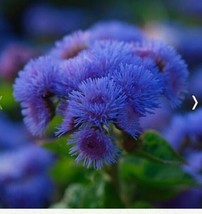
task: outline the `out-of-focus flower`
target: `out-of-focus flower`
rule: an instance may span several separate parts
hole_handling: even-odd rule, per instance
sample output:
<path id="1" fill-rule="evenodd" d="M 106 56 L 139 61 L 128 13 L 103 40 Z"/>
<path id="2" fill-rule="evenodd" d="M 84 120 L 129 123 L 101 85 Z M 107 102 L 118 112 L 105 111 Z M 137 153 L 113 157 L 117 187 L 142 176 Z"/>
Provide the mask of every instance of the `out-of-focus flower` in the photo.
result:
<path id="1" fill-rule="evenodd" d="M 150 61 L 155 63 L 158 70 L 159 74 L 162 78 L 163 86 L 163 93 L 167 98 L 170 102 L 170 105 L 174 107 L 179 105 L 184 97 L 186 90 L 188 74 L 187 67 L 184 61 L 182 60 L 180 55 L 178 55 L 174 48 L 173 48 L 165 43 L 160 41 L 150 41 L 146 42 L 138 43 L 134 44 L 134 52 L 144 60 L 150 60 Z"/>
<path id="2" fill-rule="evenodd" d="M 202 189 L 200 188 L 191 188 L 193 189 L 189 189 L 182 192 L 172 199 L 164 203 L 159 207 L 163 208 L 201 208 L 202 206 Z"/>
<path id="3" fill-rule="evenodd" d="M 199 109 L 194 112 L 190 113 L 186 115 L 177 115 L 173 118 L 171 123 L 167 130 L 165 130 L 164 135 L 166 139 L 170 142 L 173 147 L 179 150 L 183 149 L 185 153 L 190 150 L 194 150 L 198 148 L 201 148 L 200 141 L 202 134 L 201 119 L 202 121 L 202 109 Z"/>
<path id="4" fill-rule="evenodd" d="M 175 0 L 170 1 L 170 0 L 168 2 L 171 7 L 179 13 L 183 13 L 184 14 L 188 17 L 194 18 L 201 18 L 202 16 L 202 2 L 198 0 L 180 0 L 176 2 Z"/>
<path id="5" fill-rule="evenodd" d="M 17 43 L 10 43 L 1 51 L 0 56 L 0 76 L 8 80 L 13 80 L 16 76 L 17 74 L 30 59 L 36 56 L 37 56 L 37 52 L 34 49 L 27 46 L 23 44 Z"/>
<path id="6" fill-rule="evenodd" d="M 114 40 L 130 42 L 138 42 L 143 40 L 144 39 L 144 35 L 142 31 L 137 27 L 134 25 L 125 23 L 120 21 L 114 21 L 107 21 L 99 22 L 94 25 L 90 28 L 91 34 L 91 39 L 94 40 Z"/>
<path id="7" fill-rule="evenodd" d="M 78 8 L 57 8 L 49 5 L 41 4 L 35 4 L 37 5 L 33 5 L 29 8 L 28 9 L 23 16 L 23 23 L 25 31 L 28 34 L 35 37 L 48 38 L 58 38 L 58 36 L 61 36 L 65 34 L 73 31 L 81 27 L 81 26 L 85 26 L 87 21 L 88 21 L 88 17 L 85 10 Z"/>
<path id="8" fill-rule="evenodd" d="M 189 81 L 189 93 L 190 95 L 194 95 L 198 98 L 197 99 L 199 102 L 202 101 L 202 86 L 201 82 L 202 78 L 202 66 L 193 71 Z"/>
<path id="9" fill-rule="evenodd" d="M 192 26 L 188 27 L 182 24 L 176 23 L 171 23 L 173 22 L 169 23 L 152 23 L 145 28 L 146 31 L 149 37 L 150 37 L 158 39 L 163 40 L 174 46 L 177 50 L 182 56 L 185 59 L 189 66 L 194 66 L 201 63 L 202 51 L 202 40 L 201 36 L 202 32 L 202 28 L 200 27 L 194 27 Z"/>
<path id="10" fill-rule="evenodd" d="M 186 160 L 187 160 L 187 164 L 183 167 L 185 171 L 192 175 L 198 182 L 202 184 L 202 152 L 200 151 L 196 152 L 193 152 L 187 155 Z"/>
<path id="11" fill-rule="evenodd" d="M 28 138 L 28 134 L 26 131 L 24 126 L 18 122 L 12 122 L 7 119 L 4 115 L 0 115 L 0 152 L 6 150 L 16 149 L 17 147 L 25 145 L 25 143 Z M 8 134 L 11 132 L 12 132 L 12 134 Z"/>
<path id="12" fill-rule="evenodd" d="M 163 131 L 166 129 L 172 117 L 172 111 L 168 104 L 163 100 L 161 100 L 159 101 L 160 105 L 158 109 L 153 110 L 153 114 L 146 114 L 145 117 L 141 117 L 140 120 L 140 124 L 143 130 L 147 130 L 152 129 L 162 132 Z"/>
<path id="13" fill-rule="evenodd" d="M 134 26 L 120 22 L 116 21 L 112 21 L 110 22 L 102 22 L 98 23 L 91 28 L 87 31 L 78 31 L 66 36 L 61 40 L 57 42 L 56 41 L 55 47 L 51 50 L 50 54 L 56 57 L 63 59 L 68 59 L 76 56 L 80 53 L 79 52 L 85 49 L 89 48 L 89 46 L 93 45 L 95 41 L 100 40 L 104 40 L 131 42 L 138 42 L 142 41 L 144 37 L 143 34 L 140 29 L 139 29 Z"/>
<path id="14" fill-rule="evenodd" d="M 24 117 L 24 121 L 31 133 L 35 135 L 39 135 L 42 134 L 47 125 L 53 117 L 54 113 L 54 104 L 52 99 L 55 94 L 55 86 L 57 83 L 59 76 L 57 64 L 59 62 L 50 57 L 40 57 L 39 59 L 33 60 L 28 63 L 23 70 L 19 73 L 19 77 L 16 80 L 14 86 L 14 95 L 16 99 L 20 102 L 23 109 L 22 113 Z"/>
<path id="15" fill-rule="evenodd" d="M 3 152 L 0 156 L 0 201 L 5 207 L 14 208 L 32 208 L 46 207 L 50 202 L 52 197 L 53 189 L 53 184 L 48 174 L 48 169 L 53 163 L 53 157 L 50 153 L 39 147 L 35 146 L 26 146 L 15 150 Z"/>
<path id="16" fill-rule="evenodd" d="M 83 161 L 83 164 L 87 166 L 88 167 L 92 166 L 95 168 L 100 169 L 102 168 L 104 163 L 109 164 L 111 164 L 115 162 L 119 154 L 118 149 L 113 143 L 110 136 L 108 136 L 102 132 L 99 131 L 94 129 L 86 128 L 88 129 L 83 129 L 73 134 L 73 139 L 68 143 L 70 144 L 74 144 L 74 145 L 70 151 L 71 156 L 72 155 L 78 155 L 76 159 L 77 162 Z"/>

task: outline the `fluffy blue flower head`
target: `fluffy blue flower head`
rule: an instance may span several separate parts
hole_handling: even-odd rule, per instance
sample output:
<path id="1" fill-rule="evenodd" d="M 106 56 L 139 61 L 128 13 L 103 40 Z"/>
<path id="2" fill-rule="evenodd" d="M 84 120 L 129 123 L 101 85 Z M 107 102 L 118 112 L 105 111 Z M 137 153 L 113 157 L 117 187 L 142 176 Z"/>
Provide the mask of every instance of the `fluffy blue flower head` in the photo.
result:
<path id="1" fill-rule="evenodd" d="M 67 114 L 64 116 L 64 120 L 61 128 L 61 132 L 66 132 L 70 130 L 66 129 L 69 127 L 69 122 L 71 122 L 68 118 L 74 118 L 75 127 L 82 126 L 95 126 L 101 128 L 104 124 L 108 127 L 110 123 L 114 123 L 116 121 L 124 106 L 126 97 L 118 86 L 113 81 L 106 77 L 98 79 L 89 79 L 80 84 L 78 91 L 74 91 L 70 94 L 70 98 L 68 102 Z"/>
<path id="2" fill-rule="evenodd" d="M 158 76 L 153 74 L 150 70 L 142 65 L 143 66 L 133 65 L 123 65 L 122 63 L 113 76 L 113 79 L 119 87 L 123 90 L 127 98 L 127 102 L 131 105 L 133 109 L 141 115 L 143 115 L 147 112 L 151 112 L 153 108 L 154 109 L 158 107 L 158 98 L 160 97 L 162 90 L 162 86 L 161 82 L 158 78 Z"/>
<path id="3" fill-rule="evenodd" d="M 89 44 L 89 32 L 81 31 L 77 31 L 79 32 L 75 32 L 70 35 L 65 36 L 63 39 L 57 42 L 56 41 L 55 47 L 51 50 L 50 55 L 52 55 L 54 57 L 61 59 L 69 59 L 74 57 L 78 55 L 80 51 L 84 50 L 84 49 L 88 48 Z"/>
<path id="4" fill-rule="evenodd" d="M 162 82 L 164 87 L 163 93 L 167 98 L 170 102 L 171 106 L 175 107 L 176 106 L 180 104 L 184 97 L 186 90 L 188 74 L 187 67 L 184 61 L 182 60 L 180 55 L 178 55 L 174 48 L 173 48 L 165 43 L 160 41 L 146 41 L 148 42 L 136 43 L 134 46 L 134 52 L 144 60 L 149 60 L 155 64 L 162 78 Z"/>
<path id="5" fill-rule="evenodd" d="M 74 145 L 70 151 L 71 156 L 72 155 L 78 155 L 76 159 L 77 162 L 83 161 L 83 164 L 87 166 L 88 167 L 92 166 L 95 168 L 100 169 L 102 168 L 104 163 L 109 164 L 111 164 L 115 162 L 119 154 L 118 149 L 113 143 L 110 137 L 105 134 L 104 133 L 97 130 L 90 128 L 86 128 L 88 129 L 83 129 L 73 134 L 73 139 L 68 143 L 70 144 L 74 144 Z"/>
<path id="6" fill-rule="evenodd" d="M 14 95 L 17 101 L 21 102 L 22 112 L 24 117 L 24 121 L 27 127 L 33 135 L 41 135 L 52 118 L 54 114 L 54 105 L 51 99 L 53 98 L 56 93 L 56 85 L 60 76 L 58 72 L 57 65 L 58 61 L 50 57 L 41 57 L 35 60 L 31 60 L 19 74 L 19 76 L 16 80 L 14 86 Z"/>

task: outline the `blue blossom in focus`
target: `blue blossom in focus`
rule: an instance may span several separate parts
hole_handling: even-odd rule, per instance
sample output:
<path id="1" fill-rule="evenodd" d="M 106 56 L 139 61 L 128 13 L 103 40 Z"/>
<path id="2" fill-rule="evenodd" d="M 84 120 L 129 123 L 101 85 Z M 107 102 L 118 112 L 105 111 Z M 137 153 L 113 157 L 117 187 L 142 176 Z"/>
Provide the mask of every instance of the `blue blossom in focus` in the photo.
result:
<path id="1" fill-rule="evenodd" d="M 163 93 L 170 102 L 171 106 L 175 107 L 179 105 L 183 99 L 186 92 L 187 88 L 186 89 L 187 83 L 188 73 L 186 64 L 185 63 L 182 59 L 180 55 L 177 54 L 176 50 L 172 47 L 163 42 L 159 41 L 147 41 L 149 42 L 144 42 L 135 44 L 134 47 L 134 52 L 143 59 L 147 61 L 148 60 L 150 60 L 154 62 L 157 68 L 162 79 L 163 87 Z"/>
<path id="2" fill-rule="evenodd" d="M 87 31 L 78 31 L 66 36 L 61 40 L 56 42 L 55 45 L 55 47 L 50 51 L 50 55 L 51 55 L 56 58 L 63 59 L 69 59 L 74 57 L 78 55 L 80 51 L 84 50 L 84 49 L 88 48 L 89 44 L 89 32 Z"/>
<path id="3" fill-rule="evenodd" d="M 14 86 L 14 96 L 21 104 L 22 109 L 22 113 L 24 117 L 24 121 L 27 127 L 31 132 L 32 134 L 37 135 L 41 135 L 50 121 L 54 114 L 54 105 L 51 99 L 55 94 L 55 84 L 57 84 L 58 74 L 57 61 L 49 57 L 42 57 L 30 61 L 19 74 L 19 78 L 16 79 Z"/>
<path id="4" fill-rule="evenodd" d="M 64 120 L 61 128 L 61 132 L 66 132 L 70 130 L 66 129 L 69 127 L 69 118 L 74 118 L 74 127 L 85 126 L 95 126 L 102 129 L 103 125 L 109 127 L 109 123 L 115 123 L 124 106 L 126 97 L 122 91 L 113 81 L 106 77 L 105 78 L 95 79 L 97 80 L 89 79 L 81 83 L 79 87 L 78 91 L 73 91 L 70 95 L 68 103 L 67 113 L 68 114 L 64 116 Z"/>
<path id="5" fill-rule="evenodd" d="M 74 144 L 70 151 L 71 156 L 72 155 L 77 155 L 76 161 L 78 162 L 83 161 L 83 165 L 87 166 L 88 167 L 92 166 L 97 169 L 101 169 L 102 168 L 104 163 L 109 164 L 115 163 L 118 156 L 119 156 L 119 152 L 117 147 L 113 143 L 110 136 L 108 136 L 103 132 L 101 132 L 98 130 L 90 128 L 80 130 L 72 135 L 73 139 L 68 143 L 70 144 Z"/>
<path id="6" fill-rule="evenodd" d="M 35 60 L 30 61 L 20 73 L 14 85 L 14 95 L 17 101 L 21 102 L 22 112 L 25 123 L 32 134 L 37 135 L 42 134 L 56 113 L 63 117 L 63 122 L 58 128 L 57 135 L 60 136 L 67 133 L 71 133 L 73 138 L 72 144 L 74 145 L 69 153 L 79 156 L 75 159 L 79 162 L 83 161 L 84 165 L 91 166 L 99 169 L 105 164 L 110 164 L 115 162 L 118 150 L 114 142 L 114 134 L 110 134 L 114 128 L 119 129 L 123 134 L 127 134 L 136 139 L 142 131 L 140 123 L 140 118 L 148 114 L 152 114 L 159 106 L 161 100 L 164 96 L 175 106 L 180 103 L 184 96 L 187 77 L 188 73 L 185 63 L 173 48 L 164 43 L 157 41 L 151 41 L 143 42 L 143 33 L 133 26 L 118 22 L 110 22 L 107 33 L 104 27 L 106 23 L 100 24 L 85 31 L 79 31 L 66 36 L 53 47 L 48 55 Z M 105 31 L 107 36 L 103 38 Z"/>
<path id="7" fill-rule="evenodd" d="M 159 80 L 158 76 L 153 74 L 149 69 L 143 66 L 129 65 L 124 65 L 122 63 L 115 73 L 112 78 L 116 83 L 124 92 L 127 98 L 127 103 L 132 106 L 133 110 L 141 115 L 143 115 L 147 112 L 151 113 L 153 109 L 157 108 L 159 104 L 159 100 L 158 99 L 162 93 L 162 89 L 161 80 Z"/>

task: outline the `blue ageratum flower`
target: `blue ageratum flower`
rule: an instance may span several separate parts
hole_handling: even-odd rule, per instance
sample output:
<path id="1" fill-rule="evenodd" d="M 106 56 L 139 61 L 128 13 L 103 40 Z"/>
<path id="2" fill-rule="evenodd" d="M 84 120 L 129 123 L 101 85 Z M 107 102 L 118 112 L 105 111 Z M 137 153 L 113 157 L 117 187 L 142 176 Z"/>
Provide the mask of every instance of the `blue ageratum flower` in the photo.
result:
<path id="1" fill-rule="evenodd" d="M 125 95 L 126 95 L 128 104 L 133 108 L 133 110 L 143 116 L 146 112 L 150 112 L 151 113 L 153 109 L 157 108 L 159 105 L 159 99 L 161 95 L 162 89 L 162 85 L 161 81 L 158 77 L 158 75 L 154 75 L 153 72 L 143 65 L 142 66 L 129 64 L 131 65 L 125 65 L 121 64 L 119 68 L 114 72 L 113 79 L 117 85 L 117 86 L 123 90 Z"/>
<path id="2" fill-rule="evenodd" d="M 174 116 L 169 127 L 165 130 L 164 135 L 166 139 L 170 142 L 173 147 L 179 150 L 183 147 L 184 147 L 184 143 L 186 143 L 190 142 L 187 147 L 184 148 L 185 152 L 189 151 L 190 150 L 196 150 L 202 147 L 200 145 L 202 134 L 202 129 L 201 125 L 202 115 L 202 109 L 199 109 L 194 112 L 189 113 L 184 115 L 178 115 Z"/>
<path id="3" fill-rule="evenodd" d="M 133 42 L 142 41 L 144 37 L 143 32 L 137 27 L 135 25 L 129 24 L 119 21 L 113 20 L 115 21 L 107 21 L 99 22 L 94 25 L 90 28 L 91 34 L 91 39 L 94 40 L 116 40 L 128 42 Z"/>
<path id="4" fill-rule="evenodd" d="M 28 145 L 14 150 L 9 150 L 1 153 L 0 160 L 0 204 L 3 204 L 4 207 L 13 208 L 37 208 L 44 207 L 48 206 L 52 198 L 53 188 L 53 182 L 48 174 L 48 170 L 54 162 L 54 158 L 52 154 L 45 150 L 37 146 L 32 145 Z"/>
<path id="5" fill-rule="evenodd" d="M 139 64 L 143 63 L 141 59 L 136 55 L 134 55 L 133 48 L 133 44 L 125 42 L 117 41 L 95 41 L 97 42 L 93 43 L 89 49 L 81 54 L 85 56 L 85 58 L 89 60 L 93 64 L 96 76 L 92 77 L 97 77 L 111 75 L 115 72 L 120 65 L 121 64 Z"/>
<path id="6" fill-rule="evenodd" d="M 59 62 L 50 57 L 46 57 L 41 57 L 35 60 L 31 60 L 19 74 L 19 76 L 16 80 L 14 86 L 14 96 L 21 104 L 22 109 L 22 113 L 24 117 L 24 121 L 26 125 L 30 132 L 34 135 L 41 135 L 52 118 L 54 114 L 54 104 L 52 99 L 55 95 L 57 93 L 56 89 L 55 89 L 60 77 L 57 64 Z"/>
<path id="7" fill-rule="evenodd" d="M 163 95 L 165 95 L 170 102 L 171 106 L 174 107 L 179 105 L 183 99 L 186 92 L 188 73 L 187 67 L 185 63 L 182 59 L 180 55 L 178 55 L 174 48 L 173 48 L 165 43 L 160 41 L 150 41 L 146 42 L 138 43 L 134 44 L 134 52 L 144 60 L 146 61 L 151 60 L 149 61 L 154 62 L 158 70 L 160 75 L 161 75 L 164 88 L 163 89 Z"/>
<path id="8" fill-rule="evenodd" d="M 82 129 L 72 135 L 73 139 L 67 143 L 75 145 L 71 148 L 70 153 L 72 155 L 77 155 L 76 161 L 79 162 L 83 161 L 83 165 L 87 166 L 88 167 L 92 166 L 97 169 L 101 169 L 103 167 L 104 163 L 108 165 L 114 163 L 117 159 L 119 155 L 119 151 L 118 149 L 113 142 L 110 136 L 98 130 L 91 128 L 85 128 L 87 129 Z"/>
<path id="9" fill-rule="evenodd" d="M 68 59 L 72 58 L 76 56 L 83 50 L 89 47 L 90 40 L 89 39 L 90 33 L 87 31 L 78 31 L 66 36 L 61 40 L 55 43 L 55 47 L 50 51 L 50 55 L 53 57 L 61 59 Z"/>
<path id="10" fill-rule="evenodd" d="M 122 112 L 126 97 L 123 93 L 121 89 L 108 77 L 104 77 L 99 79 L 89 79 L 81 83 L 78 88 L 78 91 L 74 91 L 69 95 L 69 99 L 66 104 L 68 105 L 66 114 L 64 117 L 63 123 L 60 128 L 58 132 L 64 133 L 71 130 L 73 127 L 86 126 L 95 126 L 101 129 L 104 125 L 108 127 L 110 123 L 115 123 L 117 119 Z"/>
<path id="11" fill-rule="evenodd" d="M 193 176 L 198 182 L 202 184 L 202 152 L 200 151 L 195 152 L 197 151 L 193 152 L 192 152 L 188 154 L 186 158 L 187 162 L 187 163 L 188 164 L 183 167 L 185 171 Z"/>
<path id="12" fill-rule="evenodd" d="M 80 83 L 90 78 L 99 78 L 108 76 L 113 74 L 116 69 L 118 68 L 121 63 L 126 64 L 141 64 L 142 62 L 140 58 L 135 55 L 132 50 L 132 44 L 122 42 L 114 41 L 97 41 L 90 47 L 86 50 L 82 51 L 77 57 L 72 58 L 68 60 L 65 60 L 60 63 L 59 69 L 61 72 L 61 78 L 60 84 L 57 84 L 57 93 L 64 97 L 68 97 L 68 94 L 73 90 L 77 90 Z"/>

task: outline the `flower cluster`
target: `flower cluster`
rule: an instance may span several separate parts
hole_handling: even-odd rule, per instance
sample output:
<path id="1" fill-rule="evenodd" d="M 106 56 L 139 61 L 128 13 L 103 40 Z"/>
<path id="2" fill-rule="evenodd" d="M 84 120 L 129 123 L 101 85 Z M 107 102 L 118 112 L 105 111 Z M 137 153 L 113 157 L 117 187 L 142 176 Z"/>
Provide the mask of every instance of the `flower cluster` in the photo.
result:
<path id="1" fill-rule="evenodd" d="M 142 131 L 138 120 L 148 114 L 153 113 L 155 109 L 159 107 L 160 99 L 163 97 L 167 98 L 172 107 L 179 105 L 183 98 L 185 92 L 188 73 L 185 63 L 173 48 L 163 42 L 147 40 L 139 29 L 130 25 L 114 21 L 107 23 L 100 23 L 86 31 L 80 31 L 64 37 L 61 41 L 57 42 L 54 48 L 46 55 L 34 60 L 30 61 L 19 74 L 14 85 L 14 95 L 17 101 L 21 103 L 25 123 L 33 135 L 41 135 L 45 130 L 54 115 L 59 113 L 63 118 L 63 122 L 58 128 L 57 134 L 60 135 L 73 132 L 72 139 L 69 143 L 73 146 L 69 153 L 72 155 L 77 155 L 76 161 L 82 161 L 87 167 L 92 166 L 98 169 L 102 168 L 104 164 L 110 164 L 116 161 L 120 151 L 115 143 L 113 132 L 114 128 L 121 130 L 123 133 L 128 134 L 136 139 Z"/>

